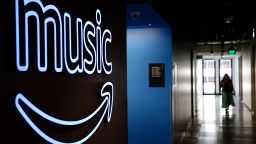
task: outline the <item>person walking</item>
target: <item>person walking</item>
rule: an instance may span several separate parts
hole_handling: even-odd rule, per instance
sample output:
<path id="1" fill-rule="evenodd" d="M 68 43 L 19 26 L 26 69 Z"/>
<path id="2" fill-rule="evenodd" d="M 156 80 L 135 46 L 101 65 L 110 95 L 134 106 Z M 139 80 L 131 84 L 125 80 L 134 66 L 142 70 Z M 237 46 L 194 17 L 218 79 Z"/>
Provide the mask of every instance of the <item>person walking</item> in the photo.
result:
<path id="1" fill-rule="evenodd" d="M 225 74 L 223 78 L 220 82 L 220 88 L 222 92 L 222 103 L 221 107 L 224 108 L 225 108 L 226 112 L 227 114 L 228 112 L 230 104 L 231 106 L 235 106 L 234 100 L 233 98 L 233 94 L 232 94 L 234 91 L 234 89 L 232 81 L 229 76 L 228 74 Z"/>

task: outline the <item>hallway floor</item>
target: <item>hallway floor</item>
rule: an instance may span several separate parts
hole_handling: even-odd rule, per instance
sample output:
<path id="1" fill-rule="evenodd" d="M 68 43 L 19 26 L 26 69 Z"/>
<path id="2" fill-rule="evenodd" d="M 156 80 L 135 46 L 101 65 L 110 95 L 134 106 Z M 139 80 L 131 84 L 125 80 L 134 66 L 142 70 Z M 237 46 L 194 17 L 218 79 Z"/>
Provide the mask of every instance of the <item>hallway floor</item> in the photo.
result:
<path id="1" fill-rule="evenodd" d="M 198 98 L 198 115 L 191 124 L 187 131 L 184 135 L 183 140 L 178 144 L 256 144 L 256 122 L 252 122 L 252 116 L 248 109 L 240 102 L 238 96 L 234 96 L 236 107 L 229 107 L 229 113 L 225 113 L 225 109 L 221 108 L 221 95 L 205 95 Z"/>

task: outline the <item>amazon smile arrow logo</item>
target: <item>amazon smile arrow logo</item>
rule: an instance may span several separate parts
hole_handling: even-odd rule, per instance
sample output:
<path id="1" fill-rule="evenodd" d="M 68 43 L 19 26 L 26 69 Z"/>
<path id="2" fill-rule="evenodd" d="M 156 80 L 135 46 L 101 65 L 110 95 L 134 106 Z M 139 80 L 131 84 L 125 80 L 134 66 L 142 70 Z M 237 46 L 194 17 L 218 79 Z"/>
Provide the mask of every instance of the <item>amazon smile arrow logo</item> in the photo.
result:
<path id="1" fill-rule="evenodd" d="M 19 93 L 16 95 L 15 102 L 16 107 L 22 116 L 25 120 L 37 134 L 41 136 L 42 138 L 51 143 L 62 144 L 68 144 L 65 142 L 63 142 L 59 140 L 55 139 L 48 135 L 44 132 L 33 122 L 29 116 L 20 105 L 20 102 L 22 102 L 28 107 L 42 118 L 56 124 L 66 126 L 74 126 L 83 124 L 90 120 L 102 109 L 104 109 L 104 111 L 102 115 L 98 121 L 95 127 L 90 131 L 88 135 L 85 135 L 82 139 L 74 141 L 75 142 L 69 142 L 69 144 L 79 144 L 83 143 L 89 139 L 95 132 L 101 123 L 105 115 L 106 115 L 108 123 L 109 121 L 110 123 L 112 113 L 113 101 L 114 92 L 113 85 L 111 82 L 106 82 L 102 87 L 101 92 L 101 96 L 103 99 L 102 103 L 98 106 L 96 110 L 95 110 L 89 115 L 81 119 L 72 121 L 68 121 L 59 119 L 49 115 L 41 110 L 27 99 L 23 94 Z M 107 91 L 108 88 L 111 88 L 111 92 Z"/>

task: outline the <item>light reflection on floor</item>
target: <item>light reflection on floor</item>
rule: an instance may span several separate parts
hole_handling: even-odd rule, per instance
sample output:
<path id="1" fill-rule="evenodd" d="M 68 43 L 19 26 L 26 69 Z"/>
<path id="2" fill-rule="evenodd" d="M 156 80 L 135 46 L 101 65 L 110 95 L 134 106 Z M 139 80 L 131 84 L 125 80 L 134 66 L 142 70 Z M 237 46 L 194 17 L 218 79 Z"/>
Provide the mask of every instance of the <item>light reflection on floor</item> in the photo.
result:
<path id="1" fill-rule="evenodd" d="M 207 98 L 202 97 L 198 103 L 198 110 L 200 117 L 199 119 L 201 120 L 208 121 L 214 121 L 216 118 L 216 110 L 215 97 L 210 95 L 207 95 Z"/>
<path id="2" fill-rule="evenodd" d="M 204 95 L 200 96 L 198 97 L 200 97 L 198 101 L 198 118 L 199 120 L 210 121 L 215 121 L 219 119 L 218 117 L 222 116 L 229 117 L 231 118 L 235 112 L 235 111 L 239 111 L 240 106 L 239 102 L 239 98 L 238 96 L 234 96 L 235 103 L 236 105 L 235 107 L 231 106 L 229 106 L 229 110 L 227 115 L 225 108 L 221 108 L 221 106 L 222 100 L 221 95 Z"/>
<path id="3" fill-rule="evenodd" d="M 234 99 L 236 106 L 229 106 L 229 111 L 227 114 L 224 108 L 221 108 L 221 95 L 202 95 L 198 97 L 198 111 L 197 116 L 191 125 L 191 128 L 186 132 L 182 142 L 178 144 L 256 144 L 256 123 L 252 120 L 252 116 L 248 109 L 242 105 L 239 99 L 239 96 L 234 96 Z"/>

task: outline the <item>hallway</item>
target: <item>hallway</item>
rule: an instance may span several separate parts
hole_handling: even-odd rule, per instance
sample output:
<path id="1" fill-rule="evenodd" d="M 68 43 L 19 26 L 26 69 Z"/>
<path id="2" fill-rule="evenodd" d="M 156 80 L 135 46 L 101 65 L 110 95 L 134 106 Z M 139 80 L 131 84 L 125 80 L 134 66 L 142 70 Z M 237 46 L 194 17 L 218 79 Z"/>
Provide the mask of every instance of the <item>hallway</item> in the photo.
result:
<path id="1" fill-rule="evenodd" d="M 256 144 L 256 122 L 253 122 L 251 113 L 248 110 L 240 101 L 238 95 L 234 96 L 236 106 L 232 107 L 230 106 L 228 115 L 226 114 L 224 109 L 221 108 L 221 95 L 206 95 L 198 97 L 198 115 L 194 119 L 184 136 L 182 140 L 179 144 Z"/>

